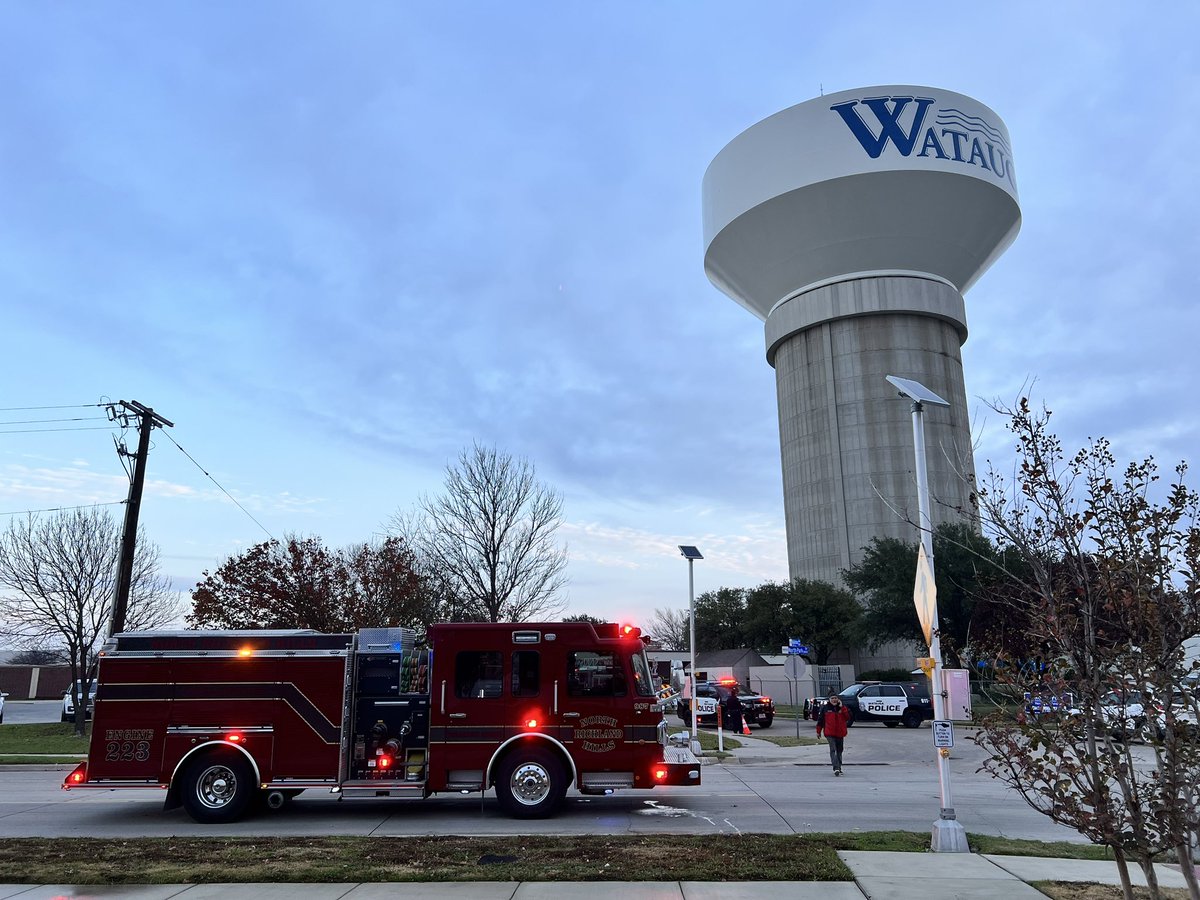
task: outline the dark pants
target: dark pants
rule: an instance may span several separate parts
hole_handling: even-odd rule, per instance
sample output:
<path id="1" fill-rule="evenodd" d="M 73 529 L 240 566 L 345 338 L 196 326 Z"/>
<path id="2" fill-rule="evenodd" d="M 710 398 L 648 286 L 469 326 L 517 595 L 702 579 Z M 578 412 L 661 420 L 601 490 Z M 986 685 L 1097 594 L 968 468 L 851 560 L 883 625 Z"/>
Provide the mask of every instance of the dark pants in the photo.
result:
<path id="1" fill-rule="evenodd" d="M 826 735 L 826 739 L 828 743 L 832 767 L 836 770 L 840 770 L 842 766 L 842 757 L 844 742 L 844 737 L 835 737 Z"/>

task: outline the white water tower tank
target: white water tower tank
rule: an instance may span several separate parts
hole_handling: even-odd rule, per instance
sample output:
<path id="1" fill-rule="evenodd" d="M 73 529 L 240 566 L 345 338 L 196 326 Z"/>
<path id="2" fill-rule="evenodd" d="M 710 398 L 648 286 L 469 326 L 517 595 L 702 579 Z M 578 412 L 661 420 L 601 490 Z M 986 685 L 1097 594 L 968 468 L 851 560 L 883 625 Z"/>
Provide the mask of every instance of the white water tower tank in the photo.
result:
<path id="1" fill-rule="evenodd" d="M 997 113 L 970 97 L 938 88 L 889 84 L 846 91 L 807 101 L 762 120 L 733 139 L 714 159 L 702 180 L 706 275 L 721 290 L 765 322 L 767 361 L 776 368 L 790 576 L 839 582 L 841 570 L 858 561 L 871 537 L 894 536 L 915 544 L 917 511 L 909 405 L 883 379 L 888 374 L 917 380 L 950 402 L 950 409 L 925 415 L 934 524 L 967 514 L 973 465 L 960 347 L 968 335 L 963 294 L 1015 239 L 1021 221 L 1010 140 Z"/>

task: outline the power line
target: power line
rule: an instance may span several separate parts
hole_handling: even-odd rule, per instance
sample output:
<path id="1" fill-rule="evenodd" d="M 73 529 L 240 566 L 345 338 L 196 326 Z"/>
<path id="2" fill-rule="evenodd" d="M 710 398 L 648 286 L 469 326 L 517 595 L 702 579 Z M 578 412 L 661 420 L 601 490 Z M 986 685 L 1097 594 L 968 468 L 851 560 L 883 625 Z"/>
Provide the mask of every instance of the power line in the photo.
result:
<path id="1" fill-rule="evenodd" d="M 85 404 L 54 406 L 41 406 L 19 407 L 0 408 L 0 412 L 21 411 L 34 411 L 47 410 L 88 408 L 105 406 L 107 404 L 92 403 L 94 404 Z"/>
<path id="2" fill-rule="evenodd" d="M 73 422 L 86 421 L 105 420 L 107 416 L 91 416 L 87 417 L 59 418 L 30 420 L 16 420 L 4 422 L 0 422 L 0 425 L 33 424 L 42 424 L 64 422 Z"/>
<path id="3" fill-rule="evenodd" d="M 111 431 L 113 426 L 87 426 L 83 427 L 34 429 L 0 430 L 0 434 L 17 434 L 40 433 L 67 432 L 100 430 Z"/>
<path id="4" fill-rule="evenodd" d="M 175 440 L 169 432 L 161 432 L 214 484 L 265 533 L 274 541 L 275 537 L 239 502 Z"/>
<path id="5" fill-rule="evenodd" d="M 52 508 L 4 512 L 0 512 L 0 516 L 6 516 L 21 515 L 47 512 L 68 511 L 82 509 L 87 509 L 105 506 L 120 505 L 124 505 L 125 501 L 114 501 L 111 502 Z"/>

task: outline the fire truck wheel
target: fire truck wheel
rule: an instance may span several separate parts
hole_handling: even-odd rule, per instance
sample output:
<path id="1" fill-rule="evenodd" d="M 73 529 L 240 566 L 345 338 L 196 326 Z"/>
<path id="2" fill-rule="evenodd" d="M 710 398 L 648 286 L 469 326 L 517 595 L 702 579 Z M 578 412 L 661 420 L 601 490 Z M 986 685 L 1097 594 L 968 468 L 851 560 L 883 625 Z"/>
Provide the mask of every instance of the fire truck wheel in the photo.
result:
<path id="1" fill-rule="evenodd" d="M 181 798 L 184 808 L 193 819 L 201 823 L 224 823 L 236 820 L 245 812 L 255 793 L 256 786 L 250 766 L 243 758 L 227 753 L 206 753 L 190 764 L 184 776 Z"/>
<path id="2" fill-rule="evenodd" d="M 518 747 L 508 754 L 499 765 L 495 782 L 498 800 L 506 813 L 515 818 L 541 818 L 551 815 L 564 798 L 567 785 L 562 764 L 553 752 L 539 747 Z"/>

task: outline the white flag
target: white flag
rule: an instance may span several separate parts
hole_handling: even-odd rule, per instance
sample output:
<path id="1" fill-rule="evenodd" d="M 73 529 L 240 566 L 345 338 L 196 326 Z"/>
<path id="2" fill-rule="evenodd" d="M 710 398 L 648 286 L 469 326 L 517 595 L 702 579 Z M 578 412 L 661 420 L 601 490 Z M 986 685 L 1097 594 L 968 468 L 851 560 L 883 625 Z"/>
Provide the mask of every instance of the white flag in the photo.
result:
<path id="1" fill-rule="evenodd" d="M 927 644 L 932 644 L 932 625 L 936 616 L 936 589 L 932 567 L 924 549 L 923 541 L 919 547 L 914 593 L 914 602 Z"/>

